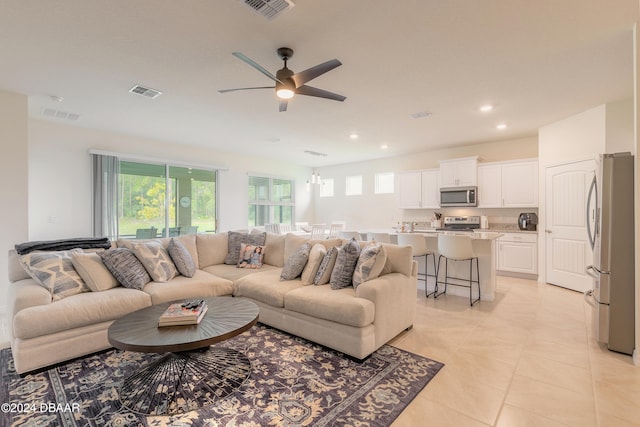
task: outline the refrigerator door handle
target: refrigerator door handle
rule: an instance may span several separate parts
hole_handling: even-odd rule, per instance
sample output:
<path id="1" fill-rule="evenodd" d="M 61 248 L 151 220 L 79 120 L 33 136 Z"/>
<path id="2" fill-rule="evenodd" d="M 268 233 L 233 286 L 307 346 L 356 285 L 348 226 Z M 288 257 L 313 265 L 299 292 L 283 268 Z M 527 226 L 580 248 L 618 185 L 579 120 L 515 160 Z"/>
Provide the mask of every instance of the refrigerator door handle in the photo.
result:
<path id="1" fill-rule="evenodd" d="M 597 208 L 598 204 L 597 197 L 597 185 L 596 176 L 594 176 L 590 187 L 587 200 L 586 213 L 586 222 L 589 242 L 592 249 L 594 249 L 595 245 L 597 229 L 598 220 L 597 215 L 592 215 L 594 216 L 593 221 L 594 227 L 593 231 L 591 228 L 590 213 L 591 209 L 591 205 L 593 198 L 595 198 L 594 211 L 597 214 Z"/>
<path id="2" fill-rule="evenodd" d="M 594 265 L 590 265 L 586 267 L 585 272 L 587 275 L 595 279 L 599 279 L 599 277 L 596 272 L 595 274 L 596 267 L 592 266 Z M 592 291 L 588 291 L 586 292 L 590 292 Z"/>

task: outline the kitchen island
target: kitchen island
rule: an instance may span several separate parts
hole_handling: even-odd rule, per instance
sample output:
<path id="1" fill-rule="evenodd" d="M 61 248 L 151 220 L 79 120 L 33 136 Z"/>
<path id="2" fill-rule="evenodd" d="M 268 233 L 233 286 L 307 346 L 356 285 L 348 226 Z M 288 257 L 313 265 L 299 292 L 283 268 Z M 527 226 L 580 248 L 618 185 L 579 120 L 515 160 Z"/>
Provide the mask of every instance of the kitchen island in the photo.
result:
<path id="1" fill-rule="evenodd" d="M 483 230 L 476 230 L 472 232 L 466 231 L 438 231 L 434 229 L 427 230 L 417 230 L 410 234 L 420 234 L 425 236 L 428 249 L 434 251 L 437 266 L 439 257 L 438 246 L 438 234 L 445 234 L 468 235 L 472 240 L 472 245 L 475 254 L 478 258 L 480 274 L 480 278 L 481 300 L 491 301 L 495 299 L 496 279 L 496 265 L 495 261 L 496 247 L 496 240 L 503 235 L 501 233 Z M 453 261 L 449 263 L 449 270 L 452 275 L 456 277 L 468 277 L 469 271 L 469 262 L 455 262 Z M 456 286 L 448 286 L 446 294 L 457 295 L 468 297 L 469 291 L 467 288 Z M 435 285 L 435 278 L 428 276 L 427 285 L 430 292 L 432 291 Z M 424 258 L 419 262 L 419 270 L 422 274 L 425 271 Z M 429 257 L 429 274 L 433 270 L 431 257 Z M 398 233 L 390 233 L 392 237 L 392 241 L 397 241 L 396 237 Z M 439 292 L 444 291 L 442 283 L 439 287 Z M 417 286 L 422 287 L 423 283 L 420 279 Z M 440 274 L 440 281 L 444 280 L 444 276 Z M 444 269 L 444 259 L 442 263 Z"/>

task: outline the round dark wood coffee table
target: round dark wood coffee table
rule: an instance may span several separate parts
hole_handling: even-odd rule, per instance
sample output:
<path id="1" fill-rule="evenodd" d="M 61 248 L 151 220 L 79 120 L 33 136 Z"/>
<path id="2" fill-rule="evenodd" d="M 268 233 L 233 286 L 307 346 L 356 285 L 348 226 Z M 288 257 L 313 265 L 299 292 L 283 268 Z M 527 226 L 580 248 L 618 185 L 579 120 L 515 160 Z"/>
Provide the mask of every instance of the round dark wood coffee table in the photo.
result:
<path id="1" fill-rule="evenodd" d="M 209 346 L 233 337 L 251 328 L 257 323 L 259 310 L 255 304 L 244 299 L 229 297 L 207 297 L 208 310 L 199 324 L 193 325 L 158 327 L 158 319 L 171 303 L 158 304 L 129 314 L 117 320 L 108 328 L 108 342 L 117 349 L 139 352 L 164 354 L 125 379 L 120 391 L 120 400 L 125 407 L 135 412 L 155 415 L 183 413 L 206 406 L 230 394 L 243 384 L 251 372 L 251 363 L 245 355 L 234 350 Z"/>

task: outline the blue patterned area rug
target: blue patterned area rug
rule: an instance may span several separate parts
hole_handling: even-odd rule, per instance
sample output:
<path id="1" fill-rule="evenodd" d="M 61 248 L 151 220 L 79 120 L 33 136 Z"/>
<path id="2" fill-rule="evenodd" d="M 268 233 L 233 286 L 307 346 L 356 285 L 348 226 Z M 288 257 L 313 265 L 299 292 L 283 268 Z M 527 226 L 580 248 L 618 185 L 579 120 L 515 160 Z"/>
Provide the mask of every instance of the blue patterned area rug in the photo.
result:
<path id="1" fill-rule="evenodd" d="M 0 402 L 3 406 L 0 415 L 0 426 L 85 426 L 89 427 L 108 426 L 190 427 L 205 426 L 388 426 L 442 368 L 443 364 L 387 345 L 382 347 L 363 363 L 352 361 L 340 353 L 258 323 L 252 330 L 215 346 L 237 350 L 245 354 L 251 362 L 251 375 L 240 387 L 228 396 L 200 409 L 176 415 L 146 416 L 130 411 L 119 402 L 119 390 L 125 377 L 159 357 L 158 355 L 112 350 L 78 359 L 42 372 L 21 377 L 14 372 L 10 349 L 0 351 L 1 375 Z"/>

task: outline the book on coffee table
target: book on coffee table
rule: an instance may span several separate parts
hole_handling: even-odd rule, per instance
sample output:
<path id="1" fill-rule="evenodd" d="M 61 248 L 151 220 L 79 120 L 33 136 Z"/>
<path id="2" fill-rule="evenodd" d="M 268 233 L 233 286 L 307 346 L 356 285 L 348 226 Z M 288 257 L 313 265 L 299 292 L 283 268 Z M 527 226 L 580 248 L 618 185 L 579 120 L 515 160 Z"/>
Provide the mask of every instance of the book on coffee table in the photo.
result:
<path id="1" fill-rule="evenodd" d="M 174 303 L 170 305 L 160 317 L 158 320 L 158 326 L 166 326 L 191 325 L 200 323 L 208 308 L 204 300 L 194 302 L 192 301 L 186 301 L 183 303 Z"/>

